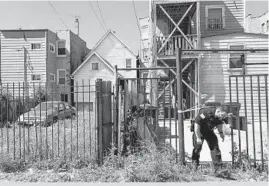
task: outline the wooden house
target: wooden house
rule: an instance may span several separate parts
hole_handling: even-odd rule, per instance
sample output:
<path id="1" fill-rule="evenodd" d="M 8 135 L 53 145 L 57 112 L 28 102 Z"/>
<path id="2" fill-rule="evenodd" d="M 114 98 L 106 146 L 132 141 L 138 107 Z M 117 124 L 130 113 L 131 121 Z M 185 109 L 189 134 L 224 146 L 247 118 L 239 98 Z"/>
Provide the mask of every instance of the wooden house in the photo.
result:
<path id="1" fill-rule="evenodd" d="M 243 0 L 230 1 L 226 0 L 218 1 L 199 1 L 191 0 L 163 1 L 155 0 L 149 2 L 149 33 L 150 43 L 149 66 L 154 67 L 176 67 L 176 61 L 175 50 L 177 46 L 183 50 L 222 49 L 240 49 L 261 48 L 268 49 L 268 39 L 265 35 L 250 34 L 244 33 L 245 4 Z M 207 52 L 186 52 L 182 53 L 181 59 L 183 68 L 183 75 L 182 79 L 183 89 L 183 99 L 186 100 L 187 108 L 202 106 L 206 102 L 229 102 L 229 82 L 228 80 L 230 75 L 243 73 L 239 67 L 232 67 L 231 56 L 236 56 L 241 55 L 242 51 L 236 54 Z M 258 63 L 255 65 L 246 65 L 245 74 L 268 74 L 268 57 L 267 52 L 261 53 L 248 53 L 244 55 L 244 63 Z M 169 107 L 170 100 L 161 98 L 164 94 L 168 95 L 169 83 L 173 88 L 176 82 L 174 70 L 166 70 L 165 73 L 173 79 L 169 82 L 164 80 L 165 90 L 160 90 L 160 85 L 157 85 L 157 81 L 151 84 L 153 100 L 159 99 L 160 107 Z M 154 71 L 150 71 L 149 77 L 155 77 L 159 75 Z M 192 111 L 188 117 L 193 118 L 196 114 Z M 175 94 L 170 96 L 174 98 Z M 263 65 L 258 64 L 263 62 Z"/>
<path id="2" fill-rule="evenodd" d="M 18 98 L 19 94 L 19 86 L 21 87 L 20 96 L 23 96 L 22 86 L 29 87 L 25 89 L 24 96 L 28 96 L 33 97 L 33 93 L 40 87 L 46 86 L 48 90 L 47 92 L 53 96 L 55 100 L 60 100 L 69 102 L 72 102 L 71 93 L 72 81 L 70 78 L 71 73 L 81 64 L 85 56 L 88 54 L 89 50 L 86 45 L 86 42 L 69 30 L 53 32 L 48 29 L 41 29 L 25 30 L 19 29 L 21 30 L 0 30 L 0 39 L 1 83 L 2 87 L 9 87 L 9 92 Z M 13 92 L 13 82 L 15 87 Z"/>
<path id="3" fill-rule="evenodd" d="M 89 104 L 91 109 L 89 110 L 94 110 L 95 94 L 95 88 L 94 86 L 97 79 L 101 79 L 104 81 L 112 81 L 113 86 L 115 77 L 114 73 L 116 64 L 118 68 L 133 68 L 137 67 L 137 61 L 136 56 L 128 46 L 110 29 L 97 43 L 93 48 L 81 65 L 74 71 L 72 75 L 75 83 L 75 87 L 78 86 L 78 94 L 74 93 L 74 98 L 76 103 L 81 109 L 81 105 L 87 106 Z M 125 70 L 127 71 L 120 71 L 119 73 L 121 77 L 128 78 L 137 78 L 137 72 L 132 70 L 132 71 Z M 90 96 L 87 92 L 89 91 L 89 85 L 91 85 L 91 91 Z M 85 92 L 84 94 L 81 92 Z"/>

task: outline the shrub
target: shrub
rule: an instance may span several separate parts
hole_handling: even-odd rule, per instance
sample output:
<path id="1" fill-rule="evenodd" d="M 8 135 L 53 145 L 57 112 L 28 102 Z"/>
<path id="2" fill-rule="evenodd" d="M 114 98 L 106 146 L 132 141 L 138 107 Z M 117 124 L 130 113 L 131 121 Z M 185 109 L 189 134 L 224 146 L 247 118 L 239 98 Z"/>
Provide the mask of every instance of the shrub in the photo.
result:
<path id="1" fill-rule="evenodd" d="M 24 171 L 26 168 L 26 164 L 23 162 L 17 160 L 13 160 L 12 158 L 7 155 L 2 153 L 1 155 L 0 153 L 0 169 L 2 172 L 9 173 Z"/>

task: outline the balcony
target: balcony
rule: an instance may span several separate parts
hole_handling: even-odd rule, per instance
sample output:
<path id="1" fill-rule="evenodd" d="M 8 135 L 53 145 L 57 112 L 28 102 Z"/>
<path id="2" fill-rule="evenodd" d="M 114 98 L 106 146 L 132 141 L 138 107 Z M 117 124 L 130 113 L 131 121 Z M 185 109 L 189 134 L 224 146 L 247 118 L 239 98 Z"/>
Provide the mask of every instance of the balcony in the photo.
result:
<path id="1" fill-rule="evenodd" d="M 182 49 L 193 49 L 191 45 L 189 43 L 182 35 L 177 35 L 179 36 L 172 36 L 169 40 L 165 45 L 158 55 L 159 56 L 175 56 L 176 50 L 177 46 L 178 47 Z M 161 47 L 168 37 L 169 36 L 157 36 L 157 51 L 159 51 Z M 186 36 L 195 49 L 197 49 L 197 35 L 186 35 Z"/>

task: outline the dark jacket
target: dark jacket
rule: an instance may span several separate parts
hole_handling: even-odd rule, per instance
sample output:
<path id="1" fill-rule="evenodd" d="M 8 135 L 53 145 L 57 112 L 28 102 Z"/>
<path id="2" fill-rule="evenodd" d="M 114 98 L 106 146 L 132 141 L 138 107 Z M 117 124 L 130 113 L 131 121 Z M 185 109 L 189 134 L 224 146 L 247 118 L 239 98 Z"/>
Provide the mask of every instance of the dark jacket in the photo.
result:
<path id="1" fill-rule="evenodd" d="M 209 108 L 204 108 L 200 109 L 198 114 L 195 119 L 192 123 L 193 126 L 191 127 L 193 132 L 194 128 L 194 123 L 196 123 L 201 126 L 200 127 L 201 133 L 209 132 L 213 130 L 216 126 L 223 123 L 223 121 L 217 117 L 215 115 L 216 107 L 207 107 Z"/>

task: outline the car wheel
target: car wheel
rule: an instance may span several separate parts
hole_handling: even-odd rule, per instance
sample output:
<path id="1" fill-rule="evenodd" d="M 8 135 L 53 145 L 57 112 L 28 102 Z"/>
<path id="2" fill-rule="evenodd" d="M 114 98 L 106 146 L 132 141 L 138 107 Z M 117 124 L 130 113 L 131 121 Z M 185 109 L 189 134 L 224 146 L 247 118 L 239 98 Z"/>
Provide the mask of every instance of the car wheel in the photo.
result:
<path id="1" fill-rule="evenodd" d="M 76 113 L 72 113 L 72 120 L 75 120 L 76 118 Z"/>

